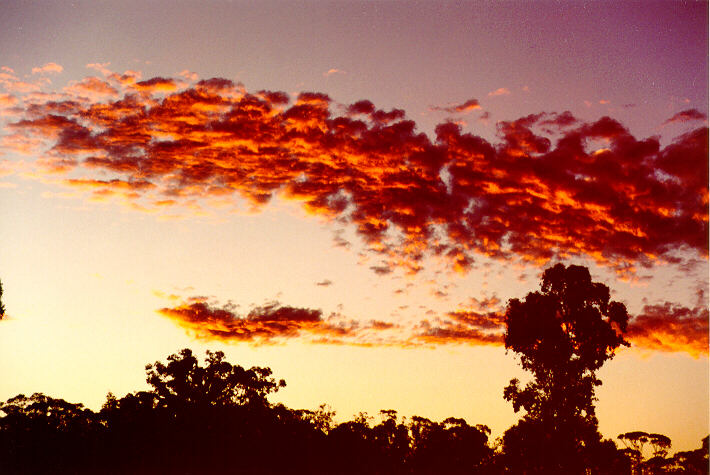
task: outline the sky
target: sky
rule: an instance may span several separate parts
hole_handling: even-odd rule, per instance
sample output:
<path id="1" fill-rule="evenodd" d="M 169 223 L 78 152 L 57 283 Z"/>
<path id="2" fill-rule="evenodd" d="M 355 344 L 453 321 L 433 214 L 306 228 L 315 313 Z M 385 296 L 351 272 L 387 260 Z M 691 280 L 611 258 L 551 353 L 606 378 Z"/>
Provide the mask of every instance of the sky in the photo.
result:
<path id="1" fill-rule="evenodd" d="M 144 366 L 185 348 L 222 350 L 233 364 L 268 366 L 288 384 L 273 399 L 295 409 L 331 405 L 340 421 L 385 408 L 438 420 L 451 416 L 490 426 L 498 437 L 520 417 L 501 396 L 510 378 L 526 378 L 503 341 L 506 302 L 538 289 L 542 270 L 556 263 L 584 265 L 631 314 L 626 347 L 600 370 L 597 409 L 600 431 L 607 437 L 634 430 L 667 434 L 676 450 L 694 449 L 708 432 L 708 2 L 383 2 L 377 1 L 151 2 L 9 1 L 0 12 L 0 268 L 7 316 L 0 322 L 0 400 L 37 391 L 99 409 L 109 391 L 119 396 L 146 388 Z"/>

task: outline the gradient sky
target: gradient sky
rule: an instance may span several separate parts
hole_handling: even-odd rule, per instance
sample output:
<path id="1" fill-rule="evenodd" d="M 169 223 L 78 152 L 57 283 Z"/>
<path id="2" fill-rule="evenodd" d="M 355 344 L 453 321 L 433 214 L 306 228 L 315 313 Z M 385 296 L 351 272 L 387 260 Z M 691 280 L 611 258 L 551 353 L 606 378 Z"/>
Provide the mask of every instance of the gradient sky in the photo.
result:
<path id="1" fill-rule="evenodd" d="M 501 395 L 511 377 L 525 377 L 502 345 L 502 315 L 507 301 L 538 289 L 541 270 L 557 262 L 586 265 L 630 311 L 630 346 L 601 368 L 597 407 L 600 429 L 607 438 L 633 430 L 665 433 L 678 451 L 697 447 L 708 431 L 708 2 L 279 2 L 7 2 L 0 13 L 0 271 L 8 317 L 0 323 L 0 399 L 39 391 L 98 409 L 109 390 L 120 396 L 145 387 L 143 366 L 184 348 L 223 350 L 234 364 L 268 366 L 289 385 L 274 398 L 293 408 L 313 408 L 327 402 L 344 421 L 360 411 L 397 410 L 404 416 L 465 417 L 470 424 L 488 424 L 497 437 L 519 417 Z"/>

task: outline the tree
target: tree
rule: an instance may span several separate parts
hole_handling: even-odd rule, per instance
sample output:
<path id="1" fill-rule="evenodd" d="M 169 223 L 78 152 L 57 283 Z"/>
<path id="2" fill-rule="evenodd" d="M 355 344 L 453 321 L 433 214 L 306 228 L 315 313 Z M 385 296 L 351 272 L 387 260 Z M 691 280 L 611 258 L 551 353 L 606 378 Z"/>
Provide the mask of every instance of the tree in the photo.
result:
<path id="1" fill-rule="evenodd" d="M 616 437 L 622 442 L 626 448 L 626 453 L 629 457 L 632 463 L 633 470 L 636 470 L 643 460 L 643 447 L 649 440 L 649 434 L 642 431 L 631 431 L 633 432 L 622 433 Z"/>
<path id="2" fill-rule="evenodd" d="M 383 463 L 391 466 L 389 472 L 393 473 L 395 469 L 401 467 L 409 451 L 409 435 L 407 427 L 402 423 L 397 423 L 397 410 L 380 410 L 381 423 L 373 427 L 371 432 L 375 448 L 378 453 L 380 459 Z"/>
<path id="3" fill-rule="evenodd" d="M 328 465 L 334 467 L 331 472 L 349 474 L 376 473 L 378 461 L 372 456 L 375 452 L 373 433 L 369 421 L 371 417 L 361 411 L 353 420 L 341 423 L 328 432 L 326 456 L 330 458 Z"/>
<path id="4" fill-rule="evenodd" d="M 314 411 L 302 409 L 293 411 L 299 418 L 313 427 L 320 432 L 327 435 L 333 426 L 333 419 L 336 413 L 327 404 L 321 404 L 318 409 Z"/>
<path id="5" fill-rule="evenodd" d="M 708 436 L 706 436 L 701 443 L 701 447 L 695 450 L 678 452 L 673 456 L 673 461 L 677 469 L 676 472 L 681 473 L 699 475 L 707 474 L 710 466 Z"/>
<path id="6" fill-rule="evenodd" d="M 626 448 L 625 452 L 628 456 L 632 465 L 632 472 L 644 472 L 645 469 L 651 473 L 663 473 L 663 468 L 675 462 L 673 458 L 666 458 L 671 446 L 671 439 L 663 434 L 653 433 L 648 433 L 641 431 L 634 431 L 620 434 L 617 438 L 622 441 Z M 650 444 L 652 452 L 648 459 L 644 461 L 643 448 L 646 443 Z"/>
<path id="7" fill-rule="evenodd" d="M 0 473 L 78 473 L 82 469 L 89 473 L 97 471 L 96 460 L 96 446 L 104 431 L 93 412 L 83 406 L 47 396 L 41 393 L 35 393 L 29 397 L 20 394 L 0 404 L 0 412 L 5 414 L 0 419 Z"/>
<path id="8" fill-rule="evenodd" d="M 4 304 L 2 300 L 3 290 L 2 283 L 0 280 L 0 319 L 2 319 L 5 315 L 5 308 Z"/>
<path id="9" fill-rule="evenodd" d="M 543 272 L 540 292 L 530 292 L 523 301 L 514 298 L 508 302 L 505 318 L 506 328 L 505 347 L 519 354 L 522 367 L 533 374 L 533 379 L 523 389 L 516 378 L 504 389 L 504 398 L 512 403 L 515 411 L 525 409 L 526 415 L 510 434 L 508 447 L 504 436 L 504 451 L 512 450 L 513 440 L 521 456 L 534 454 L 540 463 L 539 471 L 549 472 L 579 473 L 589 466 L 591 446 L 600 442 L 594 408 L 594 389 L 601 384 L 595 373 L 607 360 L 611 359 L 619 346 L 628 344 L 623 337 L 628 321 L 628 314 L 624 305 L 610 300 L 609 287 L 592 281 L 587 267 L 557 264 Z"/>
<path id="10" fill-rule="evenodd" d="M 253 367 L 247 370 L 238 365 L 233 365 L 224 360 L 224 353 L 220 351 L 215 352 L 207 351 L 206 366 L 202 368 L 190 349 L 183 349 L 178 355 L 174 354 L 168 357 L 168 363 L 155 362 L 146 366 L 147 382 L 153 387 L 153 391 L 158 399 L 158 406 L 184 405 L 203 406 L 256 405 L 268 406 L 267 396 L 286 386 L 285 380 L 276 381 L 270 377 L 272 373 L 271 368 Z"/>
<path id="11" fill-rule="evenodd" d="M 488 437 L 490 430 L 486 425 L 469 426 L 464 419 L 449 417 L 440 423 L 434 422 L 426 418 L 414 416 L 410 425 L 410 429 L 412 436 L 412 452 L 410 463 L 414 473 L 429 474 L 445 473 L 450 474 L 459 474 L 476 472 L 480 473 L 483 465 L 492 455 L 492 451 L 488 445 Z"/>

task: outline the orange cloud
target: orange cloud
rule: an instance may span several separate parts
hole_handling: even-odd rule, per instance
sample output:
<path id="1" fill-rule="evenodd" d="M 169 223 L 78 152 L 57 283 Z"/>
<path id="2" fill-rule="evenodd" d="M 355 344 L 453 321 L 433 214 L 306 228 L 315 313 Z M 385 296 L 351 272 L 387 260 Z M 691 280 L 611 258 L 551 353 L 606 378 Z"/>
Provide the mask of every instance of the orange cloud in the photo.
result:
<path id="1" fill-rule="evenodd" d="M 233 304 L 222 305 L 210 303 L 203 297 L 194 297 L 184 300 L 175 295 L 154 292 L 156 296 L 169 300 L 174 306 L 158 309 L 159 314 L 170 319 L 198 339 L 243 342 L 255 345 L 279 343 L 292 340 L 310 343 L 367 346 L 427 347 L 445 345 L 503 345 L 505 332 L 505 309 L 496 296 L 481 300 L 471 299 L 469 304 L 457 310 L 410 325 L 402 325 L 375 319 L 361 322 L 349 320 L 336 312 L 325 317 L 321 310 L 286 306 L 275 302 L 254 308 L 245 315 L 237 313 Z M 657 351 L 687 353 L 695 357 L 708 354 L 708 309 L 703 307 L 688 308 L 672 304 L 647 305 L 641 314 L 632 318 L 625 336 L 635 347 Z"/>
<path id="2" fill-rule="evenodd" d="M 112 63 L 108 62 L 104 62 L 106 63 L 92 63 L 86 64 L 86 68 L 91 69 L 92 69 L 101 73 L 105 76 L 109 76 L 113 72 L 107 68 Z"/>
<path id="3" fill-rule="evenodd" d="M 334 74 L 345 74 L 345 71 L 339 69 L 333 68 L 332 68 L 322 74 L 326 77 L 333 75 Z"/>
<path id="4" fill-rule="evenodd" d="M 700 307 L 690 308 L 667 302 L 663 304 L 645 306 L 642 312 L 631 320 L 628 329 L 628 338 L 634 346 L 647 349 L 666 352 L 686 352 L 695 357 L 708 354 L 709 316 L 707 307 Z"/>
<path id="5" fill-rule="evenodd" d="M 65 92 L 81 97 L 85 97 L 91 100 L 101 100 L 106 97 L 114 97 L 118 96 L 118 90 L 107 82 L 97 77 L 87 77 L 81 81 L 72 83 L 65 88 Z"/>
<path id="6" fill-rule="evenodd" d="M 299 202 L 307 212 L 351 226 L 380 263 L 372 269 L 380 274 L 398 268 L 417 273 L 425 256 L 439 256 L 461 273 L 469 269 L 478 255 L 540 263 L 584 255 L 621 272 L 661 259 L 675 263 L 677 249 L 691 250 L 704 257 L 708 254 L 708 128 L 696 128 L 662 149 L 657 138 L 637 139 L 619 122 L 607 117 L 588 123 L 567 112 L 537 114 L 498 123 L 498 141 L 493 143 L 464 131 L 449 121 L 436 126 L 434 141 L 416 130 L 416 125 L 399 109 L 384 111 L 365 99 L 345 107 L 343 115 L 333 114 L 331 97 L 317 92 L 302 92 L 293 103 L 287 93 L 276 91 L 249 92 L 228 79 L 214 78 L 186 86 L 181 79 L 155 78 L 139 82 L 139 73 L 108 73 L 104 79 L 89 77 L 58 94 L 20 96 L 19 120 L 8 125 L 4 141 L 52 157 L 55 171 L 73 171 L 73 177 L 103 173 L 109 182 L 153 185 L 131 189 L 127 199 L 147 198 L 141 203 L 187 202 L 196 198 L 242 198 L 258 210 L 276 196 Z M 465 111 L 477 107 L 473 98 L 451 109 Z M 1 81 L 14 82 L 12 73 L 3 71 Z"/>
<path id="7" fill-rule="evenodd" d="M 18 102 L 17 98 L 14 96 L 10 94 L 6 94 L 0 93 L 0 108 L 4 108 L 11 107 L 17 104 Z"/>
<path id="8" fill-rule="evenodd" d="M 10 68 L 1 70 L 4 72 L 0 72 L 0 83 L 7 91 L 25 94 L 40 91 L 42 87 L 52 83 L 49 79 L 45 77 L 38 78 L 32 82 L 21 81 Z"/>
<path id="9" fill-rule="evenodd" d="M 130 199 L 135 199 L 140 197 L 142 192 L 155 186 L 150 182 L 143 180 L 124 181 L 119 179 L 107 180 L 83 179 L 69 179 L 64 181 L 64 184 L 77 189 L 91 192 L 94 200 L 104 200 L 113 196 L 119 196 Z"/>
<path id="10" fill-rule="evenodd" d="M 483 345 L 502 346 L 504 343 L 504 333 L 489 333 L 485 332 L 459 324 L 453 324 L 431 325 L 427 320 L 420 324 L 420 333 L 416 334 L 413 340 L 429 344 L 441 345 L 448 344 L 465 344 L 478 346 Z"/>
<path id="11" fill-rule="evenodd" d="M 435 111 L 441 111 L 449 113 L 467 113 L 472 111 L 476 109 L 480 109 L 480 104 L 478 100 L 474 99 L 470 99 L 460 104 L 456 104 L 444 107 L 440 106 L 434 106 L 430 107 L 430 110 Z"/>
<path id="12" fill-rule="evenodd" d="M 457 310 L 449 312 L 443 317 L 436 317 L 433 322 L 428 320 L 421 321 L 414 329 L 414 333 L 410 340 L 430 344 L 461 344 L 484 345 L 503 345 L 505 330 L 505 311 L 499 298 L 495 296 L 482 299 L 471 298 L 468 303 Z"/>
<path id="13" fill-rule="evenodd" d="M 193 81 L 197 81 L 199 78 L 198 74 L 194 72 L 187 70 L 182 70 L 178 75 L 188 80 Z"/>
<path id="14" fill-rule="evenodd" d="M 176 90 L 178 86 L 175 80 L 168 78 L 157 77 L 149 80 L 143 81 L 138 82 L 134 84 L 134 88 L 140 91 L 145 92 L 152 93 L 171 92 Z"/>
<path id="15" fill-rule="evenodd" d="M 36 67 L 32 68 L 32 74 L 44 74 L 51 73 L 58 74 L 63 71 L 63 67 L 60 65 L 53 62 L 50 62 L 40 67 Z"/>
<path id="16" fill-rule="evenodd" d="M 489 92 L 487 96 L 494 96 L 509 95 L 511 94 L 510 90 L 504 87 L 502 87 L 494 91 Z"/>
<path id="17" fill-rule="evenodd" d="M 268 344 L 295 338 L 304 338 L 312 342 L 344 343 L 344 338 L 354 345 L 358 342 L 352 338 L 358 335 L 359 330 L 356 322 L 346 321 L 336 313 L 324 318 L 321 310 L 283 306 L 277 303 L 273 303 L 255 308 L 244 316 L 237 314 L 230 305 L 221 307 L 207 303 L 204 298 L 196 297 L 174 307 L 162 308 L 158 313 L 171 319 L 197 338 L 248 342 L 255 345 Z"/>
<path id="18" fill-rule="evenodd" d="M 342 315 L 334 314 L 324 317 L 321 310 L 284 306 L 278 303 L 272 303 L 254 308 L 245 315 L 238 314 L 232 304 L 222 306 L 208 303 L 204 297 L 193 297 L 181 302 L 178 297 L 157 292 L 156 295 L 174 302 L 175 306 L 158 309 L 159 314 L 172 320 L 197 339 L 243 342 L 255 345 L 272 344 L 293 340 L 309 343 L 366 346 L 393 346 L 406 347 L 451 344 L 502 344 L 502 338 L 498 331 L 498 321 L 487 324 L 482 323 L 486 316 L 480 314 L 480 320 L 455 312 L 450 314 L 451 322 L 448 318 L 435 327 L 424 321 L 412 328 L 381 320 L 372 320 L 361 322 L 345 319 Z"/>
<path id="19" fill-rule="evenodd" d="M 667 302 L 662 304 L 644 306 L 642 313 L 631 318 L 625 337 L 636 348 L 665 352 L 684 352 L 696 358 L 702 355 L 707 355 L 709 350 L 709 314 L 706 306 L 691 308 Z M 499 308 L 500 301 L 494 297 L 480 301 L 472 298 L 471 307 L 450 312 L 444 317 L 436 317 L 434 321 L 424 320 L 416 326 L 410 340 L 414 344 L 422 343 L 440 345 L 450 344 L 503 345 L 505 332 L 505 309 Z"/>

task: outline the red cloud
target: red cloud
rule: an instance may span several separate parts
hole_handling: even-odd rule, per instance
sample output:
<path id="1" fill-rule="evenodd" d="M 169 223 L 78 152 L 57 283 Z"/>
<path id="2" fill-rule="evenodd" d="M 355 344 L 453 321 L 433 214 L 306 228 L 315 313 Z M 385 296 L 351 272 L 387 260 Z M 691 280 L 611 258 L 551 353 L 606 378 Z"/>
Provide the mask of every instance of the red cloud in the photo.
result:
<path id="1" fill-rule="evenodd" d="M 485 345 L 503 345 L 503 339 L 505 331 L 505 310 L 501 305 L 501 301 L 495 296 L 480 300 L 472 298 L 464 308 L 447 313 L 443 318 L 437 317 L 433 323 L 427 320 L 423 320 L 415 327 L 412 341 L 423 342 L 430 344 L 462 344 Z"/>
<path id="2" fill-rule="evenodd" d="M 137 82 L 133 85 L 134 88 L 140 91 L 151 93 L 171 92 L 177 89 L 177 85 L 175 80 L 167 78 L 157 77 L 149 80 Z"/>
<path id="3" fill-rule="evenodd" d="M 220 308 L 212 306 L 198 298 L 171 308 L 162 308 L 157 312 L 172 319 L 199 338 L 244 341 L 256 344 L 270 343 L 280 339 L 291 338 L 306 335 L 331 338 L 346 336 L 354 332 L 356 328 L 345 323 L 336 324 L 322 318 L 322 311 L 272 304 L 253 309 L 245 316 L 239 316 L 228 307 Z"/>
<path id="4" fill-rule="evenodd" d="M 702 354 L 708 355 L 709 314 L 707 308 L 701 307 L 690 308 L 665 302 L 664 304 L 645 306 L 642 313 L 631 320 L 628 329 L 628 338 L 635 346 L 658 351 L 674 352 L 679 351 L 688 353 L 696 357 Z"/>
<path id="5" fill-rule="evenodd" d="M 208 303 L 204 297 L 193 297 L 174 306 L 159 309 L 158 313 L 169 318 L 198 339 L 246 342 L 256 345 L 296 340 L 310 343 L 367 346 L 390 346 L 407 347 L 441 345 L 503 345 L 505 332 L 505 311 L 496 297 L 480 300 L 472 299 L 470 307 L 453 311 L 432 320 L 423 320 L 411 327 L 374 319 L 360 323 L 334 313 L 325 318 L 321 310 L 294 307 L 273 303 L 255 308 L 246 315 L 238 315 L 231 304 L 223 306 Z M 635 347 L 656 351 L 685 352 L 695 357 L 708 353 L 708 309 L 701 307 L 691 309 L 668 303 L 644 307 L 643 313 L 631 319 L 626 336 Z M 178 296 L 168 296 L 171 301 L 180 301 Z"/>
<path id="6" fill-rule="evenodd" d="M 397 346 L 406 347 L 436 344 L 502 344 L 502 335 L 499 331 L 498 317 L 494 314 L 473 316 L 464 312 L 452 312 L 447 319 L 435 328 L 425 321 L 417 325 L 414 329 L 379 320 L 372 320 L 362 323 L 346 320 L 336 313 L 324 319 L 321 310 L 285 306 L 275 303 L 255 308 L 245 316 L 237 315 L 233 305 L 220 306 L 207 303 L 204 297 L 193 297 L 175 306 L 158 309 L 158 313 L 174 321 L 194 336 L 201 339 L 245 342 L 256 345 L 269 344 L 291 340 L 298 340 L 311 343 L 365 346 Z"/>
<path id="7" fill-rule="evenodd" d="M 252 94 L 227 79 L 214 78 L 184 88 L 178 80 L 160 77 L 138 82 L 110 73 L 105 79 L 87 78 L 67 90 L 66 100 L 46 99 L 26 107 L 22 119 L 9 126 L 14 134 L 43 143 L 52 159 L 79 174 L 95 170 L 121 182 L 153 184 L 133 191 L 151 202 L 237 194 L 259 208 L 277 196 L 300 201 L 308 212 L 351 224 L 372 253 L 378 254 L 386 264 L 372 269 L 379 272 L 399 266 L 416 273 L 425 255 L 438 255 L 463 272 L 482 254 L 500 259 L 520 259 L 541 264 L 555 257 L 590 256 L 600 264 L 624 270 L 670 257 L 678 248 L 694 250 L 704 257 L 708 252 L 708 128 L 700 127 L 662 149 L 657 138 L 637 139 L 620 123 L 608 117 L 590 123 L 569 114 L 538 114 L 499 123 L 499 140 L 496 144 L 463 131 L 449 121 L 437 126 L 435 141 L 420 133 L 402 110 L 383 111 L 364 99 L 347 107 L 344 115 L 333 115 L 330 96 L 313 92 L 301 93 L 293 105 L 284 92 L 262 91 Z M 459 107 L 473 107 L 471 100 Z"/>
<path id="8" fill-rule="evenodd" d="M 634 317 L 630 322 L 625 336 L 635 347 L 655 351 L 687 353 L 694 357 L 708 354 L 709 316 L 707 307 L 689 308 L 667 302 L 663 304 L 645 306 L 642 313 Z M 414 344 L 423 343 L 440 345 L 449 344 L 497 345 L 502 345 L 505 332 L 505 311 L 500 309 L 484 311 L 482 307 L 489 307 L 489 303 L 484 300 L 480 310 L 459 310 L 448 313 L 445 318 L 437 318 L 433 323 L 427 320 L 421 322 L 414 328 L 414 335 L 409 339 Z M 474 302 L 474 306 L 478 306 L 478 302 Z"/>
<path id="9" fill-rule="evenodd" d="M 701 112 L 696 109 L 688 109 L 677 113 L 663 123 L 665 124 L 678 123 L 683 123 L 693 121 L 707 121 L 708 118 L 707 115 Z"/>
<path id="10" fill-rule="evenodd" d="M 437 111 L 441 111 L 449 113 L 466 113 L 476 109 L 480 109 L 480 104 L 478 100 L 474 99 L 470 99 L 462 103 L 444 107 L 440 106 L 432 106 L 429 110 Z"/>
<path id="11" fill-rule="evenodd" d="M 422 321 L 415 329 L 415 333 L 411 339 L 413 342 L 439 345 L 450 344 L 491 345 L 502 346 L 504 342 L 504 326 L 501 326 L 501 315 L 493 314 L 489 315 L 460 311 L 449 313 L 450 319 L 441 320 L 433 324 L 427 320 Z"/>

